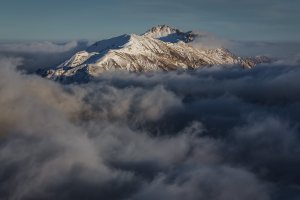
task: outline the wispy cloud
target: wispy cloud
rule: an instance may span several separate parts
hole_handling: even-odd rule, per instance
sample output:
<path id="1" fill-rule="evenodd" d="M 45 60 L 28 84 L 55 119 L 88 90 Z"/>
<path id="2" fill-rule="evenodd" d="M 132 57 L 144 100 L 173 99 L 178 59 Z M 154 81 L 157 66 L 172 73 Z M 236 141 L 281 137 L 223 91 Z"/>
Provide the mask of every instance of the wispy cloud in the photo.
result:
<path id="1" fill-rule="evenodd" d="M 42 42 L 37 42 L 9 43 L 4 43 L 0 44 L 0 52 L 8 52 L 27 53 L 62 53 L 76 48 L 81 44 L 77 41 L 72 41 L 64 43 L 57 43 L 46 41 L 40 41 Z"/>
<path id="2" fill-rule="evenodd" d="M 73 41 L 57 43 L 58 42 L 42 41 L 34 41 L 32 42 L 18 42 L 0 43 L 0 56 L 13 57 L 18 57 L 23 59 L 23 62 L 19 65 L 19 69 L 21 69 L 31 73 L 36 71 L 38 69 L 52 67 L 57 65 L 64 61 L 70 57 L 75 53 L 86 48 L 90 43 L 86 41 Z"/>

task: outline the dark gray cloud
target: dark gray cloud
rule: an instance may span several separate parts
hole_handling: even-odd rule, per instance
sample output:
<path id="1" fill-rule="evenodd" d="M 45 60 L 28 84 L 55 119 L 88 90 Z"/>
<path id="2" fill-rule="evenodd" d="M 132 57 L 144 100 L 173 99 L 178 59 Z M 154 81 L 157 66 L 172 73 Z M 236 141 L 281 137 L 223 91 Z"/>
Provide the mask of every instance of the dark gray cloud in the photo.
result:
<path id="1" fill-rule="evenodd" d="M 298 199 L 300 195 L 299 169 L 300 165 L 299 154 L 300 87 L 299 83 L 300 67 L 296 65 L 262 65 L 250 70 L 244 70 L 238 67 L 217 67 L 205 68 L 194 71 L 180 71 L 165 73 L 134 74 L 122 72 L 107 73 L 89 83 L 64 85 L 43 79 L 35 75 L 23 74 L 14 68 L 22 63 L 22 59 L 1 57 L 0 65 L 0 199 L 127 199 L 208 199 L 217 200 L 240 199 L 276 200 L 283 199 Z"/>

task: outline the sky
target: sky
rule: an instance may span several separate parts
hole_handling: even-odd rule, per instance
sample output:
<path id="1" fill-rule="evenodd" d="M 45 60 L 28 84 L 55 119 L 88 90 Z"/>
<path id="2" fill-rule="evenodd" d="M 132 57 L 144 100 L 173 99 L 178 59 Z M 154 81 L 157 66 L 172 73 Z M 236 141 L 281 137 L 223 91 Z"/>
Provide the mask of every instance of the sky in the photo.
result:
<path id="1" fill-rule="evenodd" d="M 300 41 L 300 28 L 298 25 L 300 17 L 300 1 L 296 0 L 254 0 L 250 1 L 242 0 L 135 0 L 60 0 L 28 0 L 24 1 L 14 0 L 0 0 L 1 5 L 0 10 L 0 40 L 4 41 L 15 40 L 59 40 L 82 39 L 94 40 L 101 39 L 125 33 L 142 33 L 153 26 L 160 24 L 167 24 L 185 30 L 203 30 L 214 33 L 222 37 L 230 39 L 247 40 Z"/>

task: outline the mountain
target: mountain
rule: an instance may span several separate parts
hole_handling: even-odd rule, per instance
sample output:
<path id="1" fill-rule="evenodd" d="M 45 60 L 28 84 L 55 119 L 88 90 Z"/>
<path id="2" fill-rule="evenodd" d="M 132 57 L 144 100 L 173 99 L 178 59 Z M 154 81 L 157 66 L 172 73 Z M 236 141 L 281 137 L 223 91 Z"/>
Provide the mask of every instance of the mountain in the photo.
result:
<path id="1" fill-rule="evenodd" d="M 199 36 L 191 31 L 187 32 L 183 32 L 179 30 L 166 25 L 160 25 L 152 28 L 142 35 L 131 34 L 127 34 L 94 43 L 84 51 L 78 52 L 69 59 L 58 66 L 47 70 L 39 71 L 42 75 L 50 79 L 57 80 L 64 82 L 80 82 L 89 80 L 91 78 L 100 76 L 104 71 L 126 70 L 132 72 L 167 71 L 179 69 L 194 69 L 202 66 L 221 65 L 240 65 L 244 67 L 250 68 L 259 63 L 268 61 L 266 57 L 248 58 L 241 58 L 235 55 L 228 50 L 223 48 L 211 49 L 199 49 L 192 46 L 189 43 Z"/>

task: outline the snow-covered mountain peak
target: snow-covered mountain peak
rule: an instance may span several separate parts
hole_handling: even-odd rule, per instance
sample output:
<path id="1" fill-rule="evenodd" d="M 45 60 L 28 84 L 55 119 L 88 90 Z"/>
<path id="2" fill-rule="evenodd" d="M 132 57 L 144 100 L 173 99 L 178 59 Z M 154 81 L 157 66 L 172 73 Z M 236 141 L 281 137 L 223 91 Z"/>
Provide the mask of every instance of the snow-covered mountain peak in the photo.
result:
<path id="1" fill-rule="evenodd" d="M 155 38 L 159 38 L 167 36 L 171 34 L 174 34 L 181 31 L 179 30 L 167 25 L 160 25 L 153 27 L 145 33 L 142 35 L 151 37 Z"/>
<path id="2" fill-rule="evenodd" d="M 142 35 L 145 36 L 150 37 L 161 40 L 161 41 L 168 42 L 172 43 L 183 42 L 187 43 L 193 41 L 198 35 L 192 31 L 184 32 L 180 30 L 167 25 L 159 25 L 152 28 Z"/>
<path id="3" fill-rule="evenodd" d="M 84 51 L 78 52 L 69 59 L 58 66 L 40 72 L 48 78 L 65 82 L 80 82 L 87 81 L 91 78 L 100 76 L 103 72 L 107 71 L 124 70 L 134 72 L 165 71 L 180 69 L 194 69 L 202 66 L 221 65 L 239 65 L 250 68 L 259 63 L 267 61 L 263 58 L 241 58 L 232 54 L 229 50 L 220 48 L 216 49 L 198 49 L 189 44 L 197 35 L 192 32 L 184 32 L 166 25 L 160 25 L 151 29 L 143 35 L 130 34 L 126 34 L 97 42 L 92 45 Z"/>

